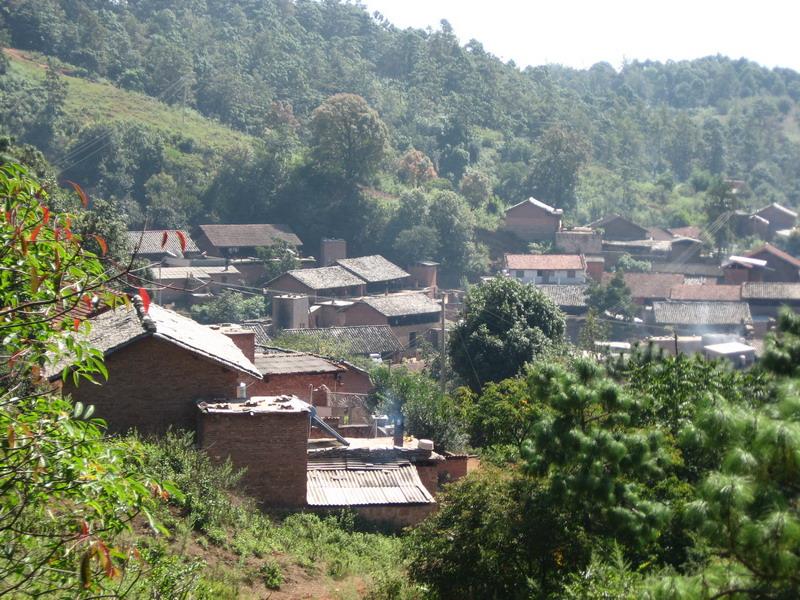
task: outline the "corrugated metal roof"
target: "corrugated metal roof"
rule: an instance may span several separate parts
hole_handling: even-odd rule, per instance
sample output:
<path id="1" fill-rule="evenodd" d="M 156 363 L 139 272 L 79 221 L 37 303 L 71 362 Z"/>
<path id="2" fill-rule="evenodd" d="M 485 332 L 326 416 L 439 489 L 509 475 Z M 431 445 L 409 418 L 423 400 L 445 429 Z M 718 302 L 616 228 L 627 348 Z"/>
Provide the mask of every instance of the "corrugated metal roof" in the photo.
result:
<path id="1" fill-rule="evenodd" d="M 341 346 L 346 353 L 357 355 L 383 354 L 403 351 L 403 347 L 388 325 L 367 325 L 363 326 L 354 326 L 307 329 L 285 329 L 283 334 L 310 338 L 323 343 L 332 343 Z"/>
<path id="2" fill-rule="evenodd" d="M 344 259 L 337 260 L 337 264 L 343 267 L 369 283 L 377 283 L 391 281 L 408 277 L 410 275 L 398 266 L 379 255 L 373 255 L 356 258 Z"/>
<path id="3" fill-rule="evenodd" d="M 431 504 L 436 502 L 421 482 L 416 468 L 407 460 L 388 460 L 375 464 L 355 464 L 344 458 L 309 458 L 307 474 L 307 503 L 312 506 L 349 506 L 415 504 Z"/>
<path id="4" fill-rule="evenodd" d="M 154 254 L 159 255 L 166 255 L 169 251 L 178 257 L 182 254 L 199 253 L 200 251 L 195 242 L 185 230 L 150 230 L 140 231 L 127 231 L 128 247 L 132 253 L 138 245 L 138 253 L 144 255 Z M 186 247 L 184 252 L 181 250 L 180 241 L 176 231 L 180 231 L 185 237 Z M 167 242 L 162 246 L 164 233 L 167 233 Z"/>
<path id="5" fill-rule="evenodd" d="M 301 246 L 302 242 L 287 224 L 205 224 L 199 226 L 212 245 L 218 248 L 235 247 L 265 247 L 270 246 L 281 240 L 293 246 Z"/>

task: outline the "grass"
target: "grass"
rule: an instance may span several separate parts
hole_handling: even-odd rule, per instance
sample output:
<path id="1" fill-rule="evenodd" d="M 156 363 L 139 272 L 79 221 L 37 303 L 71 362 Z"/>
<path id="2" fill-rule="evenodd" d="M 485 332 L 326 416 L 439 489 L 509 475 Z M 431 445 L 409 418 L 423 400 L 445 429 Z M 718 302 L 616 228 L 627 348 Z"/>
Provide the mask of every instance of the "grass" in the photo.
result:
<path id="1" fill-rule="evenodd" d="M 65 111 L 69 119 L 81 128 L 93 124 L 113 122 L 140 123 L 164 133 L 167 139 L 182 142 L 191 141 L 195 151 L 211 151 L 215 153 L 253 142 L 254 138 L 201 115 L 190 108 L 184 109 L 179 105 L 170 105 L 146 95 L 121 89 L 107 82 L 95 81 L 64 74 L 63 78 L 68 87 Z M 44 81 L 46 71 L 45 58 L 34 53 L 4 49 L 10 60 L 10 73 L 30 81 Z M 180 100 L 184 89 L 179 85 L 175 85 L 165 95 L 164 100 Z M 69 66 L 62 66 L 63 72 L 70 73 Z"/>

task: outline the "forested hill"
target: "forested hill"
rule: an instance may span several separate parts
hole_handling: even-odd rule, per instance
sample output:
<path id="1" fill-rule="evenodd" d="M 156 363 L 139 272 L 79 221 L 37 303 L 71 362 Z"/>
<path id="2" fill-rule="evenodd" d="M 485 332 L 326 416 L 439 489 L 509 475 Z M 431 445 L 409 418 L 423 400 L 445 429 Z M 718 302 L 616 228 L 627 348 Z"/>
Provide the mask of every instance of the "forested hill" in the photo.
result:
<path id="1" fill-rule="evenodd" d="M 175 211 L 162 210 L 162 221 L 235 220 L 279 217 L 301 195 L 316 194 L 312 175 L 305 171 L 301 191 L 296 176 L 308 163 L 311 113 L 329 96 L 343 92 L 361 95 L 389 128 L 390 150 L 378 169 L 360 184 L 396 198 L 409 186 L 396 165 L 413 148 L 429 156 L 440 178 L 427 189 L 451 188 L 488 213 L 532 194 L 565 209 L 569 220 L 578 224 L 610 210 L 628 213 L 648 224 L 677 225 L 703 220 L 700 195 L 715 175 L 747 180 L 755 204 L 777 201 L 796 207 L 800 204 L 800 74 L 787 69 L 767 69 L 749 61 L 715 57 L 676 63 L 631 62 L 618 72 L 603 62 L 583 71 L 551 65 L 522 69 L 488 54 L 477 40 L 462 46 L 446 21 L 436 30 L 400 29 L 356 3 L 303 0 L 131 0 L 125 3 L 99 0 L 8 0 L 0 6 L 2 44 L 58 58 L 70 75 L 102 80 L 197 111 L 263 141 L 229 159 L 211 160 L 201 180 L 168 165 L 145 171 L 148 178 L 164 175 L 150 187 L 170 188 L 175 182 L 189 190 Z M 14 120 L 0 112 L 0 125 L 20 140 L 33 141 L 55 159 L 97 135 L 97 129 L 63 122 L 42 130 L 42 114 Z M 72 176 L 87 180 L 101 195 L 132 198 L 143 209 L 150 203 L 143 174 L 123 172 L 100 152 Z M 30 92 L 24 81 L 5 78 L 0 99 L 7 108 L 18 95 Z M 367 231 L 365 246 L 382 247 L 386 231 Z M 249 167 L 262 180 L 248 188 L 241 175 Z M 258 197 L 244 210 L 234 202 L 244 194 Z M 182 140 L 183 152 L 192 152 L 192 138 Z M 223 172 L 233 161 L 239 166 L 237 174 Z M 315 235 L 319 227 L 299 224 Z"/>

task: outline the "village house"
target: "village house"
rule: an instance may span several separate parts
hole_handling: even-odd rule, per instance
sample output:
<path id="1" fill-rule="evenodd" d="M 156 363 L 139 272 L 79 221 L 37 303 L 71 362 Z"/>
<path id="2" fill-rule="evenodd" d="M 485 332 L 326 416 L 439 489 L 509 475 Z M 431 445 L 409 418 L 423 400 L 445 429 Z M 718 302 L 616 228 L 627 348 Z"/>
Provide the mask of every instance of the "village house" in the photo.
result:
<path id="1" fill-rule="evenodd" d="M 319 348 L 339 348 L 350 356 L 379 357 L 383 360 L 397 360 L 403 351 L 403 347 L 388 325 L 355 325 L 321 328 L 286 329 L 282 332 L 287 335 L 312 341 L 319 344 Z"/>
<path id="2" fill-rule="evenodd" d="M 335 263 L 366 282 L 366 293 L 372 294 L 398 290 L 408 283 L 410 275 L 398 266 L 379 255 L 374 255 L 355 258 L 339 259 Z"/>
<path id="3" fill-rule="evenodd" d="M 358 325 L 389 325 L 394 334 L 404 348 L 413 353 L 418 341 L 422 339 L 428 330 L 438 324 L 441 316 L 441 305 L 424 294 L 420 293 L 406 293 L 383 296 L 364 297 L 350 306 L 345 308 L 345 317 L 347 326 Z"/>
<path id="4" fill-rule="evenodd" d="M 623 276 L 625 284 L 630 290 L 632 300 L 637 304 L 644 305 L 660 300 L 670 299 L 670 292 L 673 287 L 684 283 L 684 276 L 680 274 L 644 272 L 646 273 L 626 272 Z M 614 273 L 603 273 L 602 285 L 607 285 L 615 275 Z"/>
<path id="5" fill-rule="evenodd" d="M 279 242 L 284 242 L 297 251 L 303 246 L 302 242 L 288 225 L 280 224 L 205 224 L 199 226 L 196 241 L 198 247 L 210 256 L 229 258 L 244 257 L 255 257 L 257 248 L 271 246 Z"/>
<path id="6" fill-rule="evenodd" d="M 586 280 L 586 263 L 583 255 L 543 254 L 539 255 L 529 254 L 505 254 L 504 259 L 504 272 L 507 276 L 515 278 L 524 283 L 547 284 L 584 284 Z"/>
<path id="7" fill-rule="evenodd" d="M 651 272 L 656 273 L 672 273 L 684 275 L 685 282 L 710 283 L 723 281 L 724 277 L 724 272 L 718 264 L 708 262 L 691 262 L 673 261 L 671 262 L 653 262 L 651 265 Z"/>
<path id="8" fill-rule="evenodd" d="M 637 224 L 627 218 L 617 214 L 610 214 L 587 225 L 587 227 L 597 230 L 602 230 L 603 241 L 623 241 L 646 240 L 651 239 L 648 229 Z"/>
<path id="9" fill-rule="evenodd" d="M 768 223 L 767 231 L 769 237 L 765 239 L 771 239 L 780 231 L 793 229 L 796 224 L 798 216 L 796 212 L 776 203 L 772 203 L 752 213 Z"/>
<path id="10" fill-rule="evenodd" d="M 138 258 L 142 258 L 152 262 L 160 262 L 168 258 L 189 258 L 200 254 L 200 250 L 194 241 L 185 230 L 140 230 L 127 232 L 127 243 L 129 251 Z M 185 248 L 181 248 L 181 241 L 179 234 L 184 238 Z"/>
<path id="11" fill-rule="evenodd" d="M 505 216 L 504 229 L 513 233 L 523 240 L 528 242 L 543 241 L 554 241 L 557 232 L 561 230 L 563 210 L 557 209 L 531 197 L 530 198 L 510 207 L 505 210 Z"/>
<path id="12" fill-rule="evenodd" d="M 761 317 L 776 317 L 782 307 L 786 306 L 795 311 L 800 313 L 800 283 L 777 283 L 747 282 L 741 285 L 741 299 L 747 303 L 754 318 Z"/>
<path id="13" fill-rule="evenodd" d="M 744 282 L 751 281 L 759 282 L 763 280 L 764 274 L 767 267 L 767 261 L 743 256 L 732 255 L 724 261 L 721 267 L 724 274 L 724 283 L 730 285 L 739 285 Z"/>
<path id="14" fill-rule="evenodd" d="M 742 300 L 741 286 L 737 285 L 718 285 L 714 284 L 710 285 L 683 284 L 671 287 L 669 299 L 675 301 L 703 301 L 707 302 L 718 301 L 738 302 Z"/>
<path id="15" fill-rule="evenodd" d="M 292 270 L 273 279 L 266 284 L 266 290 L 278 294 L 284 294 L 288 293 L 308 295 L 312 300 L 334 297 L 354 297 L 363 295 L 366 290 L 366 281 L 341 266 L 336 265 L 326 267 Z"/>
<path id="16" fill-rule="evenodd" d="M 588 285 L 584 284 L 543 284 L 534 286 L 550 299 L 567 315 L 580 315 L 585 314 L 588 310 L 587 299 Z"/>
<path id="17" fill-rule="evenodd" d="M 147 434 L 162 434 L 171 428 L 193 430 L 195 426 L 195 400 L 232 396 L 239 384 L 251 385 L 262 378 L 256 366 L 228 336 L 152 303 L 146 311 L 137 296 L 133 308 L 120 307 L 92 317 L 88 342 L 103 353 L 109 377 L 98 385 L 86 383 L 75 386 L 69 376 L 62 386 L 62 393 L 85 405 L 94 405 L 97 416 L 106 420 L 111 431 L 118 432 L 134 429 Z M 48 368 L 48 378 L 54 382 L 60 379 L 64 364 Z"/>
<path id="18" fill-rule="evenodd" d="M 800 260 L 781 250 L 771 244 L 767 243 L 757 249 L 747 253 L 745 257 L 753 259 L 762 260 L 766 262 L 766 266 L 763 272 L 762 281 L 769 282 L 796 282 L 800 281 Z"/>
<path id="19" fill-rule="evenodd" d="M 700 335 L 706 333 L 731 333 L 744 337 L 752 323 L 752 319 L 748 304 L 744 302 L 696 302 L 674 301 L 658 301 L 653 303 L 650 319 L 651 323 L 663 327 L 669 327 L 682 335 Z"/>
<path id="20" fill-rule="evenodd" d="M 563 230 L 556 232 L 554 247 L 561 253 L 566 254 L 600 254 L 602 251 L 602 232 L 588 227 L 576 227 Z"/>
<path id="21" fill-rule="evenodd" d="M 241 273 L 234 266 L 158 266 L 152 268 L 152 278 L 154 285 L 152 292 L 157 304 L 168 304 L 180 302 L 191 302 L 194 295 L 201 294 L 217 293 L 231 285 L 240 286 L 245 283 Z"/>
<path id="22" fill-rule="evenodd" d="M 275 349 L 271 351 L 255 353 L 254 363 L 262 376 L 262 380 L 252 383 L 247 392 L 254 396 L 267 396 L 288 394 L 296 396 L 310 403 L 313 390 L 324 385 L 329 389 L 336 391 L 342 376 L 346 369 L 342 366 L 324 358 L 312 354 Z"/>

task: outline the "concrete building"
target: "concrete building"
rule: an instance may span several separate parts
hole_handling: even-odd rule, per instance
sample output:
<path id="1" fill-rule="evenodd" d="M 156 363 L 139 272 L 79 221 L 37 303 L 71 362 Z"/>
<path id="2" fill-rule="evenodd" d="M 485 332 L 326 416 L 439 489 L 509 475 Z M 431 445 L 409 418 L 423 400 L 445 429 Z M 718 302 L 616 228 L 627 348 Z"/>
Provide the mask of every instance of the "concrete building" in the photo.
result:
<path id="1" fill-rule="evenodd" d="M 544 255 L 522 254 L 505 254 L 504 259 L 504 274 L 525 283 L 546 284 L 584 284 L 586 280 L 586 263 L 582 255 L 568 255 L 556 254 Z"/>
<path id="2" fill-rule="evenodd" d="M 524 201 L 505 209 L 505 216 L 504 229 L 513 233 L 523 240 L 531 242 L 536 241 L 554 241 L 557 232 L 561 230 L 563 210 L 557 209 L 531 197 Z"/>

